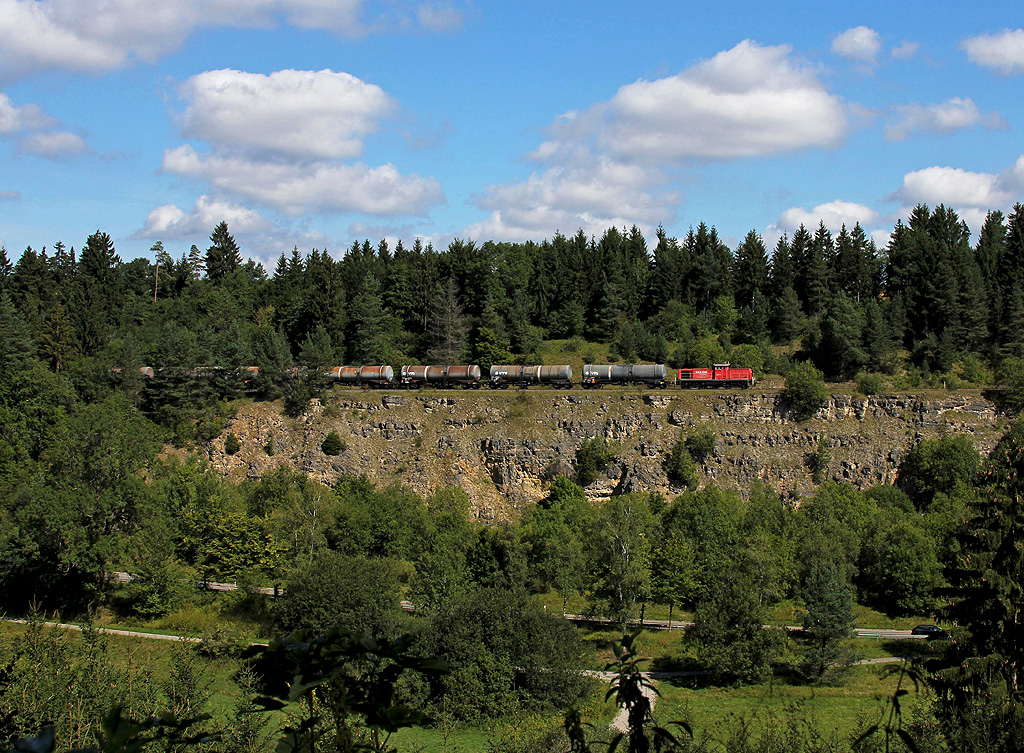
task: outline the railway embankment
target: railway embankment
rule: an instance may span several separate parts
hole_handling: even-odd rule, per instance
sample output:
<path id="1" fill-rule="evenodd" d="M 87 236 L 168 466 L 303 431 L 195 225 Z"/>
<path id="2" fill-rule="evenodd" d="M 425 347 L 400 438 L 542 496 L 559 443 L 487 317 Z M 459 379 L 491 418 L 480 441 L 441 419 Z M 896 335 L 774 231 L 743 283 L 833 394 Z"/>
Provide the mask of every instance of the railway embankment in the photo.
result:
<path id="1" fill-rule="evenodd" d="M 865 397 L 835 393 L 811 420 L 794 421 L 773 391 L 702 392 L 617 390 L 585 391 L 426 391 L 407 393 L 335 390 L 294 420 L 281 415 L 279 403 L 243 404 L 225 433 L 203 448 L 213 466 L 231 478 L 256 478 L 281 466 L 291 467 L 329 484 L 344 474 L 363 474 L 380 484 L 401 483 L 424 495 L 451 483 L 467 490 L 478 518 L 491 522 L 516 516 L 517 510 L 543 496 L 546 483 L 557 474 L 572 475 L 576 451 L 584 439 L 601 436 L 614 445 L 617 457 L 585 491 L 594 500 L 629 491 L 657 491 L 671 497 L 682 490 L 671 483 L 662 466 L 680 433 L 705 424 L 718 436 L 716 449 L 700 466 L 701 481 L 744 492 L 758 479 L 779 491 L 799 498 L 814 492 L 813 457 L 820 445 L 828 448 L 827 478 L 848 481 L 858 488 L 894 481 L 903 456 L 920 438 L 937 438 L 944 433 L 968 435 L 982 453 L 988 453 L 1005 429 L 1008 419 L 979 393 L 936 392 Z M 338 456 L 325 455 L 320 446 L 330 431 L 337 431 L 344 447 Z M 229 432 L 240 438 L 240 450 L 226 455 L 223 441 Z"/>

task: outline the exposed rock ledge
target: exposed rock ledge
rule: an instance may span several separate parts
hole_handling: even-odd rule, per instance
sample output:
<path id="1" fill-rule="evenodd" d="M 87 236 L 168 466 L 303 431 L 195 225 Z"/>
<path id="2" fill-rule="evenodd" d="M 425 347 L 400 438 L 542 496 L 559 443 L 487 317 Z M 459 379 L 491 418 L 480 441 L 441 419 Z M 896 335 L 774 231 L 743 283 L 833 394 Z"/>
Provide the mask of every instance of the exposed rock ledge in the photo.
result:
<path id="1" fill-rule="evenodd" d="M 545 391 L 382 393 L 336 389 L 295 421 L 280 415 L 280 404 L 245 404 L 228 428 L 241 439 L 242 449 L 231 457 L 223 452 L 223 435 L 205 448 L 214 467 L 232 478 L 253 478 L 287 465 L 329 484 L 345 473 L 363 474 L 383 485 L 399 481 L 426 495 L 447 483 L 461 485 L 469 494 L 481 520 L 503 520 L 543 495 L 545 480 L 559 473 L 571 474 L 576 448 L 588 437 L 602 436 L 618 445 L 618 458 L 586 491 L 595 500 L 615 493 L 641 490 L 675 494 L 661 465 L 682 429 L 704 422 L 719 433 L 718 449 L 701 467 L 703 481 L 745 491 L 756 478 L 783 492 L 801 496 L 814 491 L 808 461 L 822 438 L 831 449 L 830 476 L 862 488 L 881 482 L 892 482 L 904 453 L 921 437 L 939 437 L 943 432 L 968 434 L 981 453 L 989 452 L 1007 423 L 992 404 L 978 395 L 944 394 L 859 397 L 837 394 L 808 422 L 794 422 L 772 393 L 648 392 L 604 391 L 570 394 Z M 347 445 L 339 456 L 329 457 L 321 451 L 321 442 L 333 428 Z"/>

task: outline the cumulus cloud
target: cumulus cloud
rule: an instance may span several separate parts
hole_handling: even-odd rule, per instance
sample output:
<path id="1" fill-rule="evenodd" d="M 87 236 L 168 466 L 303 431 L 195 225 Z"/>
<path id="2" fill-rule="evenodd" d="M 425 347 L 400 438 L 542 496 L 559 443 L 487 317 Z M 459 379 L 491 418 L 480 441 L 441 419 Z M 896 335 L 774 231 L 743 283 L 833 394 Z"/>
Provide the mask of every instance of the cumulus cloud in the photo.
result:
<path id="1" fill-rule="evenodd" d="M 0 92 L 0 136 L 48 128 L 56 124 L 55 120 L 47 115 L 35 104 L 16 106 L 5 93 Z"/>
<path id="2" fill-rule="evenodd" d="M 579 137 L 592 134 L 598 148 L 621 159 L 660 162 L 692 158 L 729 159 L 774 154 L 796 149 L 836 145 L 845 135 L 849 126 L 846 109 L 838 98 L 828 93 L 813 71 L 792 58 L 790 46 L 762 46 L 747 40 L 675 76 L 649 81 L 642 80 L 622 87 L 608 103 L 600 104 L 579 115 L 567 115 L 553 130 L 572 146 Z"/>
<path id="3" fill-rule="evenodd" d="M 379 87 L 342 72 L 283 70 L 267 75 L 228 70 L 201 72 L 180 86 L 181 96 L 189 103 L 181 119 L 183 136 L 204 141 L 212 148 L 204 153 L 187 144 L 165 151 L 162 170 L 208 183 L 221 193 L 254 201 L 291 216 L 312 213 L 364 212 L 380 216 L 425 215 L 428 208 L 445 200 L 439 184 L 435 179 L 403 174 L 392 164 L 373 166 L 343 162 L 362 155 L 365 140 L 398 105 Z"/>
<path id="4" fill-rule="evenodd" d="M 499 238 L 505 240 L 525 240 L 551 234 L 557 230 L 570 234 L 581 228 L 589 235 L 601 233 L 609 227 L 638 225 L 649 228 L 672 217 L 672 207 L 680 201 L 677 193 L 649 190 L 655 179 L 648 168 L 625 165 L 602 157 L 594 165 L 585 167 L 556 167 L 531 175 L 526 181 L 489 187 L 486 193 L 475 200 L 477 207 L 492 210 L 488 218 L 467 228 L 464 234 L 473 238 Z"/>
<path id="5" fill-rule="evenodd" d="M 599 233 L 611 225 L 653 225 L 671 221 L 680 194 L 665 189 L 671 172 L 697 160 L 726 160 L 772 155 L 794 150 L 837 145 L 850 129 L 848 107 L 826 90 L 815 71 L 793 58 L 790 46 L 765 47 L 747 40 L 676 75 L 655 80 L 641 80 L 621 87 L 610 100 L 559 116 L 549 129 L 549 137 L 526 157 L 542 167 L 523 182 L 489 187 L 475 204 L 492 212 L 487 220 L 465 229 L 470 237 L 494 237 L 512 240 L 580 229 Z"/>
<path id="6" fill-rule="evenodd" d="M 221 221 L 227 222 L 230 231 L 237 241 L 244 256 L 268 265 L 282 253 L 290 251 L 293 247 L 326 249 L 330 244 L 328 239 L 321 234 L 301 231 L 272 221 L 255 210 L 230 202 L 219 200 L 204 195 L 199 197 L 194 206 L 186 211 L 173 204 L 158 207 L 150 211 L 143 227 L 132 236 L 136 239 L 172 240 L 205 247 L 211 231 Z"/>
<path id="7" fill-rule="evenodd" d="M 874 65 L 878 54 L 882 47 L 882 42 L 878 33 L 874 30 L 862 25 L 847 30 L 833 38 L 831 46 L 832 52 L 844 58 L 860 62 L 869 65 Z"/>
<path id="8" fill-rule="evenodd" d="M 961 44 L 971 62 L 981 66 L 991 68 L 1005 75 L 1024 73 L 1024 29 L 1006 30 L 997 34 L 975 36 L 964 40 Z"/>
<path id="9" fill-rule="evenodd" d="M 436 179 L 402 174 L 391 164 L 374 167 L 321 162 L 300 164 L 257 160 L 252 158 L 219 154 L 202 155 L 187 144 L 165 152 L 162 168 L 165 172 L 203 180 L 220 189 L 272 207 L 286 214 L 364 212 L 377 215 L 424 215 L 430 206 L 443 202 L 444 196 Z"/>
<path id="10" fill-rule="evenodd" d="M 958 168 L 934 166 L 906 174 L 899 190 L 890 197 L 904 203 L 903 216 L 909 215 L 909 207 L 922 203 L 931 205 L 944 204 L 953 208 L 975 231 L 981 227 L 988 212 L 995 209 L 1006 211 L 1016 202 L 1024 200 L 1024 156 L 1020 156 L 1012 166 L 998 173 L 971 172 Z"/>
<path id="11" fill-rule="evenodd" d="M 838 200 L 816 206 L 809 211 L 801 207 L 796 207 L 785 210 L 772 228 L 776 230 L 791 233 L 802 225 L 813 229 L 823 222 L 831 232 L 838 233 L 844 225 L 850 228 L 859 223 L 863 227 L 869 227 L 878 221 L 878 214 L 872 208 L 856 203 Z"/>
<path id="12" fill-rule="evenodd" d="M 429 31 L 446 30 L 461 24 L 461 9 L 450 1 L 437 3 L 403 0 L 396 2 L 372 2 L 368 0 L 180 0 L 170 3 L 160 0 L 108 0 L 102 3 L 84 3 L 79 0 L 0 0 L 0 69 L 6 77 L 25 75 L 48 69 L 62 69 L 97 73 L 116 69 L 136 61 L 151 62 L 179 48 L 188 35 L 202 28 L 225 26 L 249 28 L 269 28 L 284 23 L 303 29 L 324 29 L 346 37 L 356 38 L 380 32 L 419 28 Z"/>
<path id="13" fill-rule="evenodd" d="M 19 146 L 22 151 L 46 159 L 57 161 L 85 155 L 91 153 L 89 148 L 82 136 L 66 131 L 53 131 L 55 132 L 36 133 L 22 139 Z"/>
<path id="14" fill-rule="evenodd" d="M 364 137 L 377 129 L 379 120 L 394 110 L 396 104 L 381 88 L 343 72 L 283 70 L 266 75 L 230 70 L 215 70 L 193 76 L 180 87 L 181 96 L 189 102 L 183 117 L 183 136 L 204 140 L 215 147 L 261 155 L 279 155 L 316 159 L 340 159 L 356 157 L 362 153 Z"/>
<path id="15" fill-rule="evenodd" d="M 142 229 L 136 235 L 137 237 L 167 239 L 194 238 L 209 235 L 212 228 L 222 221 L 226 221 L 233 233 L 244 233 L 265 232 L 272 228 L 272 223 L 256 211 L 230 202 L 213 200 L 204 194 L 197 200 L 195 205 L 188 213 L 173 204 L 161 206 L 150 211 Z"/>
<path id="16" fill-rule="evenodd" d="M 979 126 L 992 130 L 1006 128 L 1006 122 L 997 112 L 983 114 L 971 99 L 954 97 L 943 103 L 931 105 L 912 104 L 895 108 L 896 120 L 885 127 L 885 137 L 891 141 L 901 141 L 918 132 L 946 134 Z"/>

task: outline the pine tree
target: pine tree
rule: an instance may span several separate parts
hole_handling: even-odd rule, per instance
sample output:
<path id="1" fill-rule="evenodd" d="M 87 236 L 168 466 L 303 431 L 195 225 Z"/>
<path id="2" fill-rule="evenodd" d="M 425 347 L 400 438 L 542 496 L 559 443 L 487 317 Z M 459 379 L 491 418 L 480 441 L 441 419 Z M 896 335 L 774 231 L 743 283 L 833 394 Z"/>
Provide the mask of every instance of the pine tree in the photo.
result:
<path id="1" fill-rule="evenodd" d="M 205 260 L 206 277 L 216 284 L 235 271 L 241 266 L 241 257 L 237 243 L 230 233 L 227 222 L 221 221 L 214 229 L 210 237 L 211 245 L 206 251 Z"/>
<path id="2" fill-rule="evenodd" d="M 736 303 L 741 309 L 750 306 L 753 302 L 756 293 L 766 294 L 768 287 L 768 264 L 767 253 L 761 236 L 751 229 L 746 236 L 744 240 L 737 248 L 735 257 L 734 274 L 736 293 Z"/>

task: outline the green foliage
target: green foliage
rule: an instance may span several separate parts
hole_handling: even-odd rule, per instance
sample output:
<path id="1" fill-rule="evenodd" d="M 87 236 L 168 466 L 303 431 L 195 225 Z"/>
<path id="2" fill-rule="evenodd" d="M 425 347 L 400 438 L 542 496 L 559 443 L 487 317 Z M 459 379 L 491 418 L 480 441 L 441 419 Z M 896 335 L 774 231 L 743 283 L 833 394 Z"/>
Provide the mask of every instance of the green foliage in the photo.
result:
<path id="1" fill-rule="evenodd" d="M 705 424 L 699 424 L 691 429 L 687 434 L 685 441 L 685 446 L 696 461 L 702 462 L 708 457 L 714 454 L 718 438 L 717 432 L 711 427 Z"/>
<path id="2" fill-rule="evenodd" d="M 699 468 L 688 447 L 688 439 L 682 432 L 674 444 L 664 464 L 664 468 L 669 479 L 689 488 L 696 488 L 699 480 Z"/>
<path id="3" fill-rule="evenodd" d="M 827 439 L 823 436 L 819 438 L 814 454 L 811 459 L 812 478 L 815 484 L 821 485 L 827 478 L 832 459 L 832 453 Z"/>
<path id="4" fill-rule="evenodd" d="M 828 400 L 829 394 L 825 386 L 822 372 L 809 363 L 801 362 L 793 365 L 786 377 L 785 385 L 781 395 L 784 402 L 789 408 L 797 420 L 806 420 L 812 417 Z"/>
<path id="5" fill-rule="evenodd" d="M 765 630 L 766 611 L 751 576 L 744 572 L 723 573 L 718 585 L 698 604 L 694 617 L 694 625 L 687 631 L 686 640 L 695 647 L 699 661 L 708 669 L 711 681 L 716 684 L 755 683 L 763 681 L 771 671 L 771 664 L 781 651 L 785 638 L 781 631 Z"/>
<path id="6" fill-rule="evenodd" d="M 1004 386 L 1003 400 L 1013 409 L 1019 411 L 1024 410 L 1024 358 L 1010 357 L 1004 359 L 1000 367 L 999 376 L 999 383 Z"/>
<path id="7" fill-rule="evenodd" d="M 393 561 L 341 555 L 331 551 L 321 551 L 305 563 L 286 580 L 283 594 L 274 605 L 274 621 L 280 632 L 286 634 L 302 630 L 314 635 L 324 635 L 333 630 L 364 631 L 376 636 L 396 636 L 402 613 L 399 602 L 398 569 Z"/>
<path id="8" fill-rule="evenodd" d="M 856 378 L 857 389 L 862 395 L 871 396 L 880 394 L 886 389 L 886 383 L 883 375 L 875 373 L 859 373 Z"/>
<path id="9" fill-rule="evenodd" d="M 947 569 L 949 604 L 941 610 L 941 616 L 956 628 L 942 661 L 936 663 L 930 682 L 938 697 L 938 719 L 947 739 L 961 751 L 1019 751 L 1024 745 L 1024 684 L 1024 644 L 1019 617 L 1024 604 L 1021 541 L 1024 536 L 1024 511 L 1021 504 L 1024 488 L 1024 420 L 1017 420 L 992 452 L 986 465 L 985 492 L 970 501 L 969 517 L 957 534 L 964 551 L 958 567 Z"/>
<path id="10" fill-rule="evenodd" d="M 341 440 L 340 436 L 336 430 L 331 430 L 327 435 L 321 445 L 321 449 L 325 455 L 332 456 L 339 456 L 346 448 L 345 443 Z"/>
<path id="11" fill-rule="evenodd" d="M 825 563 L 812 566 L 805 577 L 801 593 L 806 611 L 803 617 L 803 630 L 806 637 L 807 647 L 803 661 L 803 672 L 813 681 L 831 684 L 840 678 L 844 670 L 849 668 L 852 658 L 851 654 L 843 649 L 842 642 L 851 636 L 854 623 L 854 600 L 850 587 L 835 566 Z"/>
<path id="12" fill-rule="evenodd" d="M 241 448 L 241 443 L 238 437 L 232 432 L 226 436 L 224 443 L 224 451 L 226 455 L 231 456 L 236 454 Z"/>
<path id="13" fill-rule="evenodd" d="M 448 670 L 444 662 L 434 658 L 424 658 L 413 651 L 410 635 L 388 640 L 361 633 L 334 631 L 324 636 L 307 636 L 301 633 L 284 640 L 274 640 L 267 646 L 252 646 L 253 669 L 263 693 L 255 699 L 255 704 L 264 710 L 286 710 L 290 722 L 283 728 L 279 747 L 284 750 L 314 750 L 328 747 L 338 753 L 351 753 L 361 750 L 383 753 L 390 750 L 389 737 L 399 729 L 429 724 L 430 718 L 401 698 L 403 681 L 409 678 L 431 678 L 444 675 Z"/>
<path id="14" fill-rule="evenodd" d="M 523 592 L 484 588 L 457 598 L 433 617 L 426 640 L 426 650 L 447 662 L 452 673 L 441 678 L 445 694 L 445 708 L 459 719 L 478 721 L 506 716 L 520 710 L 549 710 L 573 703 L 587 689 L 588 681 L 578 672 L 587 652 L 577 632 L 564 620 L 547 612 Z"/>
<path id="15" fill-rule="evenodd" d="M 973 485 L 981 465 L 981 458 L 970 439 L 963 435 L 946 435 L 936 440 L 922 440 L 909 451 L 900 464 L 898 480 L 898 485 L 908 495 L 919 510 L 928 510 L 939 493 L 948 497 L 965 495 Z"/>
<path id="16" fill-rule="evenodd" d="M 580 447 L 576 452 L 576 480 L 582 486 L 587 486 L 595 480 L 600 472 L 604 470 L 616 457 L 615 451 L 602 436 L 583 440 Z"/>
<path id="17" fill-rule="evenodd" d="M 655 520 L 646 495 L 634 493 L 614 496 L 603 505 L 597 515 L 589 543 L 589 549 L 592 560 L 590 570 L 593 580 L 591 587 L 594 597 L 599 600 L 605 614 L 621 622 L 636 616 L 639 608 L 649 598 L 651 585 L 651 544 L 654 530 Z"/>

